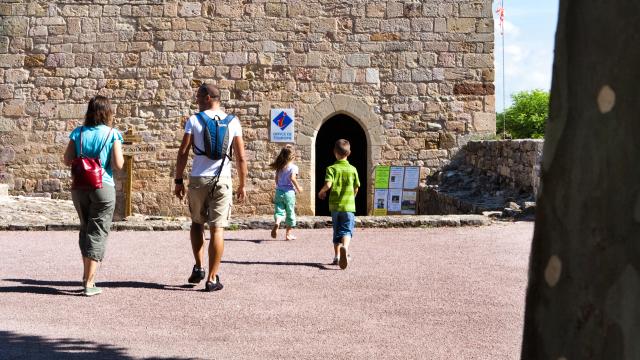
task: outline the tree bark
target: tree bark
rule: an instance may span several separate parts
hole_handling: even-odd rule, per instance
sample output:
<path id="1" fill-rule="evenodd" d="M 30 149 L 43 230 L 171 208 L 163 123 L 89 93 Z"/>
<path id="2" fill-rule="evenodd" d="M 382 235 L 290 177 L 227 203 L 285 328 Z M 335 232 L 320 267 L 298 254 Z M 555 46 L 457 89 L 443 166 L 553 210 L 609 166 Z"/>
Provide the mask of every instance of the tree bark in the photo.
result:
<path id="1" fill-rule="evenodd" d="M 550 116 L 547 126 L 542 168 L 542 190 L 538 199 L 535 229 L 530 262 L 522 353 L 522 359 L 640 359 L 640 25 L 640 0 L 561 0 L 554 61 Z"/>

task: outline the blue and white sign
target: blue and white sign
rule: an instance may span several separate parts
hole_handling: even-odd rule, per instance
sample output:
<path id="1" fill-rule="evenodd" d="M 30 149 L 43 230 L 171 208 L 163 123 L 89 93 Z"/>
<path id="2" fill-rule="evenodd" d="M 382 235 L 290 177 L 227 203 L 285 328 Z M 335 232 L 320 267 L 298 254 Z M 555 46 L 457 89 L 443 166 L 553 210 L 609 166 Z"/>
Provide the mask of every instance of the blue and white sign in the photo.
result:
<path id="1" fill-rule="evenodd" d="M 294 109 L 271 109 L 271 142 L 277 142 L 294 143 L 294 121 L 295 123 Z"/>

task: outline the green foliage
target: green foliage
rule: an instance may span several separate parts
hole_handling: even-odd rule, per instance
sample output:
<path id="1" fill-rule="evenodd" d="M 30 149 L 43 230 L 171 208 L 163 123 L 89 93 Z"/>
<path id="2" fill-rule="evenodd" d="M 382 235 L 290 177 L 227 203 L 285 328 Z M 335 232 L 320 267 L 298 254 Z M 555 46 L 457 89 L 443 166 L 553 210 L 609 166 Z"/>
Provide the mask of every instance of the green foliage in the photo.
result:
<path id="1" fill-rule="evenodd" d="M 506 112 L 506 131 L 509 136 L 514 139 L 535 138 L 543 138 L 545 127 L 549 112 L 549 92 L 537 89 L 535 90 L 518 92 L 512 95 L 513 105 L 506 109 L 504 113 L 497 114 L 497 127 L 499 132 L 503 125 L 503 119 Z"/>

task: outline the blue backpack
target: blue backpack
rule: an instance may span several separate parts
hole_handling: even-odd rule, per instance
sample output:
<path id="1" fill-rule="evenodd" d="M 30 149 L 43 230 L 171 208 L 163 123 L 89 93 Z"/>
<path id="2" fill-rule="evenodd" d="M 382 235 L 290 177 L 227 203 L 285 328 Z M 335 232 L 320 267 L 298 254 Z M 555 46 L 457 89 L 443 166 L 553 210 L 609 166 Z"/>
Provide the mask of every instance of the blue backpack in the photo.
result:
<path id="1" fill-rule="evenodd" d="M 227 157 L 231 159 L 232 150 L 229 146 L 229 142 L 233 139 L 229 139 L 229 125 L 235 116 L 231 114 L 227 115 L 222 121 L 217 115 L 213 119 L 206 115 L 204 111 L 203 112 L 197 113 L 196 116 L 203 128 L 204 142 L 204 149 L 199 149 L 193 141 L 193 152 L 197 155 L 203 155 L 212 160 L 220 160 Z M 229 154 L 227 154 L 227 149 L 229 149 Z"/>

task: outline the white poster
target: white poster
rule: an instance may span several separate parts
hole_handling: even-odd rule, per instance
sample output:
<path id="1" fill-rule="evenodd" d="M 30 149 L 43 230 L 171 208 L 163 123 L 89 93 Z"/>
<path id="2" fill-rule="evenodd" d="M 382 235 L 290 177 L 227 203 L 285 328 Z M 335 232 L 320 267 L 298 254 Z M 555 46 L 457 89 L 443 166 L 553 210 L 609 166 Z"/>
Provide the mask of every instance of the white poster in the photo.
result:
<path id="1" fill-rule="evenodd" d="M 420 168 L 418 167 L 407 167 L 405 168 L 404 179 L 404 183 L 403 188 L 406 189 L 417 189 L 419 185 L 420 175 Z"/>
<path id="2" fill-rule="evenodd" d="M 294 143 L 294 121 L 295 123 L 294 109 L 271 109 L 271 129 L 270 134 L 271 142 L 275 142 Z"/>
<path id="3" fill-rule="evenodd" d="M 402 195 L 401 206 L 401 213 L 409 215 L 416 214 L 417 202 L 417 191 L 403 191 Z"/>
<path id="4" fill-rule="evenodd" d="M 404 167 L 396 167 L 392 166 L 390 170 L 389 181 L 389 188 L 392 189 L 402 189 L 403 185 L 404 173 Z"/>
<path id="5" fill-rule="evenodd" d="M 386 189 L 376 189 L 374 195 L 374 208 L 373 215 L 387 215 L 387 210 L 388 190 Z"/>
<path id="6" fill-rule="evenodd" d="M 402 190 L 400 189 L 389 189 L 388 192 L 388 201 L 387 206 L 388 212 L 400 212 L 401 210 L 401 206 Z"/>

